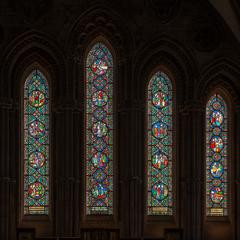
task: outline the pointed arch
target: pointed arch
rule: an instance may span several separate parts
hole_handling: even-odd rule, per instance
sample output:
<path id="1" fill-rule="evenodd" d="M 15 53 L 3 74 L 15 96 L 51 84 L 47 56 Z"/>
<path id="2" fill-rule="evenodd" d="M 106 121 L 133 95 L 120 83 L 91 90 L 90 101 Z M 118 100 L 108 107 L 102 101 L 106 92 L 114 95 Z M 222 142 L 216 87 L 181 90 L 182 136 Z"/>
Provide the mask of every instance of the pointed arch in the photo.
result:
<path id="1" fill-rule="evenodd" d="M 86 88 L 85 97 L 86 104 L 85 115 L 85 132 L 86 144 L 85 148 L 86 182 L 85 186 L 86 192 L 85 198 L 86 204 L 86 215 L 113 215 L 113 137 L 114 133 L 113 122 L 113 66 L 113 55 L 105 43 L 105 41 L 99 40 L 100 41 L 95 41 L 90 50 L 87 52 L 85 70 L 86 81 L 85 90 Z"/>
<path id="2" fill-rule="evenodd" d="M 172 82 L 169 77 L 164 71 L 160 70 L 155 73 L 151 78 L 148 87 L 148 110 L 147 114 L 148 118 L 148 147 L 147 182 L 147 215 L 173 215 L 173 180 L 172 176 L 173 164 L 173 95 L 173 89 Z"/>
<path id="3" fill-rule="evenodd" d="M 228 106 L 227 105 L 223 95 L 216 90 L 211 96 L 207 102 L 206 107 L 206 174 L 206 216 L 228 216 L 228 178 L 228 150 L 229 116 Z"/>
<path id="4" fill-rule="evenodd" d="M 23 185 L 24 193 L 24 215 L 49 215 L 49 88 L 47 79 L 40 70 L 34 69 L 29 75 L 24 83 L 23 116 L 23 148 L 24 170 L 24 181 Z"/>

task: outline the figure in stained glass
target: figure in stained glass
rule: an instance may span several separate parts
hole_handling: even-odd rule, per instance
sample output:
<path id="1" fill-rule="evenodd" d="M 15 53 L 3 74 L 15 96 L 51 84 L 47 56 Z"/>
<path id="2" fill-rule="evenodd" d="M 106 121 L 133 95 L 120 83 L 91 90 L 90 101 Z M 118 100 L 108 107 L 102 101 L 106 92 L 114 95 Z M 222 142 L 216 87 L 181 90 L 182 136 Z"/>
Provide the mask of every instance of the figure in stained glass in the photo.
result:
<path id="1" fill-rule="evenodd" d="M 25 82 L 24 89 L 24 155 L 24 215 L 47 215 L 49 212 L 49 151 L 48 153 L 49 145 L 49 128 L 48 130 L 49 122 L 49 93 L 47 80 L 39 70 L 34 70 L 29 76 Z"/>
<path id="2" fill-rule="evenodd" d="M 228 212 L 227 209 L 227 131 L 228 133 L 227 124 L 227 107 L 223 98 L 218 94 L 214 94 L 210 99 L 207 104 L 206 109 L 206 198 L 207 216 L 226 216 Z"/>
<path id="3" fill-rule="evenodd" d="M 108 48 L 103 43 L 99 42 L 94 45 L 87 55 L 86 66 L 86 129 L 86 162 L 86 211 L 87 215 L 97 215 L 101 214 L 105 215 L 109 215 L 113 214 L 113 118 L 113 104 L 112 100 L 113 82 L 113 61 L 112 56 Z"/>
<path id="4" fill-rule="evenodd" d="M 166 74 L 161 71 L 159 71 L 151 78 L 148 89 L 148 202 L 147 200 L 148 208 L 148 215 L 173 215 L 172 197 L 172 149 L 173 145 L 172 140 L 172 93 L 172 85 L 170 80 Z"/>

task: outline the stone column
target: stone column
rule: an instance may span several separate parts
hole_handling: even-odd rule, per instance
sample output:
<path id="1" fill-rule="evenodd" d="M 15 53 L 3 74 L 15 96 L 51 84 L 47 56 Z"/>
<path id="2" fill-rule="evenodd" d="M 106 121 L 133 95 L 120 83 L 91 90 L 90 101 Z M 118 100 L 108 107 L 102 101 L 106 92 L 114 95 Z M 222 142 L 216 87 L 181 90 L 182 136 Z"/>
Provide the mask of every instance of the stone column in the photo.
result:
<path id="1" fill-rule="evenodd" d="M 144 196 L 142 191 L 144 190 L 142 173 L 143 169 L 143 165 L 145 162 L 144 147 L 143 143 L 144 139 L 144 127 L 143 123 L 144 115 L 142 105 L 140 101 L 135 101 L 129 110 L 130 120 L 130 127 L 129 131 L 130 143 L 130 150 L 129 154 L 130 158 L 130 190 L 129 194 L 130 202 L 130 212 L 129 210 L 130 218 L 130 238 L 141 238 L 143 231 L 143 227 L 142 225 L 144 217 L 143 214 L 143 196 Z"/>
<path id="2" fill-rule="evenodd" d="M 119 218 L 121 225 L 121 237 L 128 238 L 131 227 L 130 220 L 130 190 L 129 178 L 130 174 L 130 158 L 129 154 L 131 146 L 130 145 L 129 132 L 130 128 L 129 123 L 130 121 L 129 112 L 126 107 L 127 103 L 123 100 L 118 106 L 118 122 L 116 134 L 118 134 L 118 138 L 117 140 L 118 146 L 115 146 L 115 149 L 120 149 L 117 151 L 118 159 L 118 164 L 115 163 L 116 168 L 118 177 L 116 180 L 117 182 L 119 178 L 119 189 L 114 188 L 119 192 L 117 193 L 118 199 L 118 207 Z"/>
<path id="3" fill-rule="evenodd" d="M 203 153 L 204 145 L 203 133 L 204 129 L 204 121 L 200 103 L 188 103 L 181 111 L 180 136 L 181 136 L 180 143 L 180 149 L 181 153 L 180 158 L 180 167 L 181 165 L 180 174 L 180 195 L 181 209 L 180 213 L 181 219 L 180 218 L 181 226 L 184 230 L 184 239 L 188 240 L 193 239 L 201 239 L 202 229 L 202 205 L 204 202 L 203 183 L 205 174 L 202 153 Z"/>
<path id="4" fill-rule="evenodd" d="M 56 232 L 57 236 L 75 236 L 75 227 L 74 229 L 76 219 L 79 219 L 79 214 L 74 207 L 79 199 L 78 204 L 81 204 L 76 190 L 79 186 L 79 175 L 76 176 L 76 167 L 76 163 L 80 163 L 80 159 L 75 159 L 74 154 L 75 143 L 74 140 L 77 133 L 76 129 L 74 129 L 74 103 L 68 103 L 56 109 L 54 118 L 55 122 L 55 132 L 54 136 L 56 149 L 54 163 L 53 163 L 55 175 L 56 182 L 56 186 L 54 189 L 56 212 Z"/>
<path id="5" fill-rule="evenodd" d="M 236 177 L 234 187 L 234 192 L 236 192 L 235 201 L 235 208 L 236 226 L 235 224 L 236 231 L 236 235 L 235 233 L 236 239 L 240 239 L 240 203 L 239 205 L 240 199 L 240 163 L 239 159 L 240 153 L 240 103 L 238 103 L 235 107 L 236 111 L 235 116 L 235 121 L 234 128 L 235 128 L 233 132 L 235 132 L 234 137 L 237 138 L 232 141 L 235 142 L 236 151 L 235 152 L 233 160 L 233 164 L 236 164 L 234 168 L 236 172 L 235 174 Z"/>
<path id="6" fill-rule="evenodd" d="M 134 229 L 132 215 L 133 213 L 131 199 L 131 174 L 132 161 L 131 157 L 132 145 L 132 138 L 129 137 L 132 135 L 131 122 L 131 111 L 130 102 L 131 96 L 130 87 L 131 83 L 132 73 L 133 72 L 128 69 L 132 69 L 132 61 L 131 57 L 126 59 L 122 59 L 122 61 L 117 61 L 117 65 L 115 71 L 115 76 L 114 97 L 116 112 L 117 114 L 115 118 L 115 132 L 116 140 L 114 148 L 115 156 L 115 171 L 116 169 L 115 183 L 117 183 L 115 189 L 118 200 L 117 210 L 119 217 L 120 234 L 121 238 L 130 238 L 132 233 L 132 229 Z"/>
<path id="7" fill-rule="evenodd" d="M 16 125 L 16 121 L 15 120 L 17 115 L 12 103 L 6 99 L 0 99 L 0 126 L 1 130 L 0 145 L 0 152 L 1 156 L 0 161 L 0 224 L 0 238 L 8 240 L 9 239 L 16 239 L 16 202 L 18 203 L 17 199 L 19 199 L 16 193 L 16 166 L 18 162 L 19 158 L 16 152 L 16 145 L 15 137 L 19 136 Z"/>

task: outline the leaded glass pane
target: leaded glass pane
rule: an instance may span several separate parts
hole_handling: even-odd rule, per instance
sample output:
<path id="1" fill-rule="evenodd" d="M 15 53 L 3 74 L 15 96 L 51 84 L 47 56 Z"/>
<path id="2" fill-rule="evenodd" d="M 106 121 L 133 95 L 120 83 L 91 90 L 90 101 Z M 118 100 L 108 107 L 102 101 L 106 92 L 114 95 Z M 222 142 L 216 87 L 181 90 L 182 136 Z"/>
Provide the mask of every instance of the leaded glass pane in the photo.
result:
<path id="1" fill-rule="evenodd" d="M 228 212 L 227 205 L 227 186 L 227 147 L 228 143 L 227 140 L 228 132 L 227 111 L 227 107 L 223 98 L 219 95 L 215 93 L 210 99 L 207 104 L 206 109 L 206 210 L 207 216 L 227 216 Z"/>
<path id="2" fill-rule="evenodd" d="M 99 42 L 92 47 L 88 54 L 86 62 L 86 211 L 87 215 L 96 214 L 100 214 L 109 215 L 113 214 L 113 101 L 112 97 L 113 87 L 113 61 L 111 53 L 105 45 Z"/>
<path id="3" fill-rule="evenodd" d="M 49 92 L 47 80 L 40 71 L 34 70 L 29 76 L 25 82 L 24 89 L 24 118 L 23 122 L 24 132 L 24 202 L 24 215 L 46 215 L 49 211 Z"/>
<path id="4" fill-rule="evenodd" d="M 159 70 L 151 79 L 148 88 L 148 196 L 147 200 L 148 210 L 148 215 L 173 215 L 172 204 L 173 199 L 172 180 L 172 149 L 173 145 L 172 134 L 173 129 L 172 124 L 172 109 L 173 105 L 172 96 L 172 85 L 170 80 L 166 74 Z"/>

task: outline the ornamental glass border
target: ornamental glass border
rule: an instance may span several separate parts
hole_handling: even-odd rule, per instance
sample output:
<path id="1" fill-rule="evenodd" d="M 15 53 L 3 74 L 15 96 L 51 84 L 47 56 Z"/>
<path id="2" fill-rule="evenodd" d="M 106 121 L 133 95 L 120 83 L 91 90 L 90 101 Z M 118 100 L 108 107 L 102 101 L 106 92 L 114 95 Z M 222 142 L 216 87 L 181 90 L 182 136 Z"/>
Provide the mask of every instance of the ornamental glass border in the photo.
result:
<path id="1" fill-rule="evenodd" d="M 227 164 L 228 162 L 228 112 L 227 105 L 223 97 L 219 94 L 215 93 L 210 98 L 207 103 L 206 108 L 206 216 L 227 216 L 228 214 L 228 168 Z"/>
<path id="2" fill-rule="evenodd" d="M 87 54 L 85 70 L 86 78 L 86 117 L 85 115 L 86 139 L 86 198 L 86 215 L 113 215 L 113 131 L 114 133 L 113 124 L 113 58 L 111 52 L 105 44 L 101 42 L 97 42 L 92 47 Z"/>
<path id="3" fill-rule="evenodd" d="M 24 215 L 49 215 L 49 89 L 47 80 L 40 70 L 36 69 L 29 74 L 24 84 L 23 119 L 23 136 L 24 140 L 23 145 L 24 169 L 23 190 L 24 188 Z"/>
<path id="4" fill-rule="evenodd" d="M 147 215 L 150 216 L 162 215 L 169 216 L 173 216 L 173 178 L 172 174 L 173 166 L 173 91 L 172 83 L 167 74 L 160 70 L 154 74 L 150 80 L 148 87 L 148 141 L 147 139 L 148 147 L 147 180 Z"/>

